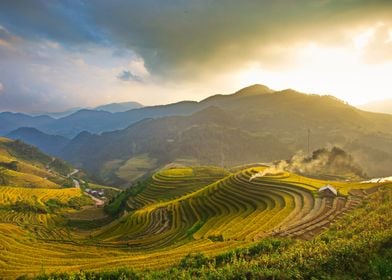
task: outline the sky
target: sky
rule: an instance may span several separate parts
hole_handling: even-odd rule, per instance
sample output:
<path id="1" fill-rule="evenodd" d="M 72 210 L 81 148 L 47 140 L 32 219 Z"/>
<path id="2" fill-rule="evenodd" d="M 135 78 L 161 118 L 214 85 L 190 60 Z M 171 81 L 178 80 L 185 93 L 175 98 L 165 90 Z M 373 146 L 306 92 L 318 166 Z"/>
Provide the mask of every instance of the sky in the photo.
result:
<path id="1" fill-rule="evenodd" d="M 60 111 L 74 107 L 90 107 L 115 102 L 136 101 L 146 105 L 165 104 L 182 100 L 200 100 L 214 94 L 229 94 L 251 84 L 264 84 L 275 90 L 290 88 L 303 92 L 333 95 L 355 106 L 376 100 L 392 99 L 392 1 L 330 0 L 272 0 L 169 0 L 117 1 L 95 0 L 91 1 L 73 0 L 0 0 L 0 111 L 10 111 L 31 113 Z"/>

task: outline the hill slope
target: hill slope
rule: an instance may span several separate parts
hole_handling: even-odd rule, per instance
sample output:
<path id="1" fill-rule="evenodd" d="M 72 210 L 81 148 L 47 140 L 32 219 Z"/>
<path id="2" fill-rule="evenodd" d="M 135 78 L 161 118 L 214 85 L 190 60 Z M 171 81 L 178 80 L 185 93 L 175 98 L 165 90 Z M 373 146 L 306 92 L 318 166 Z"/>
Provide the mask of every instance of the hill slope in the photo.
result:
<path id="1" fill-rule="evenodd" d="M 147 154 L 150 160 L 154 160 L 155 164 L 145 170 L 145 173 L 172 162 L 192 162 L 196 164 L 220 165 L 227 166 L 238 165 L 245 162 L 266 161 L 288 157 L 290 153 L 285 144 L 275 137 L 268 134 L 253 134 L 236 126 L 237 121 L 228 113 L 216 107 L 211 107 L 190 116 L 161 118 L 154 120 L 150 119 L 142 121 L 124 130 L 96 135 L 83 133 L 71 141 L 62 152 L 62 156 L 76 165 L 84 168 L 92 174 L 101 175 L 100 179 L 106 183 L 117 184 L 122 182 L 115 173 L 130 160 L 142 154 Z"/>
<path id="2" fill-rule="evenodd" d="M 20 140 L 24 142 L 37 147 L 43 151 L 48 154 L 55 155 L 69 143 L 69 139 L 61 136 L 53 135 L 49 135 L 42 132 L 34 128 L 21 127 L 7 134 L 6 137 L 17 140 Z"/>
<path id="3" fill-rule="evenodd" d="M 72 171 L 72 167 L 63 161 L 49 156 L 43 153 L 36 148 L 26 144 L 18 140 L 14 141 L 6 138 L 0 138 L 0 185 L 21 187 L 54 188 L 58 188 L 62 185 L 68 185 L 69 181 L 65 176 Z"/>
<path id="4" fill-rule="evenodd" d="M 202 164 L 213 164 L 231 166 L 253 162 L 267 162 L 290 157 L 299 150 L 307 150 L 307 136 L 310 129 L 310 149 L 323 148 L 330 145 L 338 146 L 351 153 L 370 176 L 391 176 L 389 167 L 392 163 L 392 116 L 361 111 L 330 96 L 307 95 L 290 90 L 274 92 L 263 86 L 253 86 L 228 96 L 214 96 L 197 103 L 189 103 L 188 113 L 198 107 L 198 111 L 189 116 L 177 116 L 144 120 L 132 125 L 125 129 L 99 135 L 83 134 L 73 139 L 61 153 L 66 159 L 96 174 L 103 174 L 100 179 L 107 183 L 123 183 L 115 173 L 129 160 L 146 153 L 155 164 L 150 167 L 150 171 L 173 161 L 185 160 Z M 128 113 L 136 114 L 137 110 L 133 110 Z M 151 110 L 145 107 L 141 110 Z"/>

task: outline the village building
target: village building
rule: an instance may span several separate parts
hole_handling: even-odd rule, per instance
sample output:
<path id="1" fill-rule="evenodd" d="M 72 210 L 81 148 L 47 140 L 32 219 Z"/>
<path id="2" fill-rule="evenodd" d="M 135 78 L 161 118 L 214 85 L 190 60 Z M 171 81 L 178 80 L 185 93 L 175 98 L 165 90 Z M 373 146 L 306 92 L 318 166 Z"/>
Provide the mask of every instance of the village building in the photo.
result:
<path id="1" fill-rule="evenodd" d="M 338 194 L 337 190 L 332 186 L 331 185 L 328 185 L 321 187 L 318 191 L 319 196 L 324 197 L 336 197 Z"/>

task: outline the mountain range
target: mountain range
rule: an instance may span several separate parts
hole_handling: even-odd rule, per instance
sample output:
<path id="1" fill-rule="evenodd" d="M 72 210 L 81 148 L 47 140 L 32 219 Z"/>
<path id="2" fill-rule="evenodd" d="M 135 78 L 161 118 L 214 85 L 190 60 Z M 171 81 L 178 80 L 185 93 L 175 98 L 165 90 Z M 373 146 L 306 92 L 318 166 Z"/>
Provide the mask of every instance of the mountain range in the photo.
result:
<path id="1" fill-rule="evenodd" d="M 185 101 L 167 105 L 140 108 L 120 113 L 111 113 L 102 111 L 82 110 L 67 117 L 56 120 L 45 118 L 36 126 L 41 132 L 24 128 L 7 135 L 11 138 L 17 138 L 37 146 L 50 153 L 61 157 L 90 173 L 100 182 L 125 186 L 131 182 L 167 164 L 210 164 L 228 167 L 253 162 L 270 162 L 291 157 L 300 150 L 306 151 L 332 146 L 338 146 L 348 151 L 359 162 L 369 176 L 389 176 L 390 168 L 392 164 L 392 115 L 366 112 L 351 106 L 331 96 L 310 95 L 297 92 L 293 90 L 274 91 L 263 85 L 253 85 L 230 95 L 215 95 L 199 102 Z M 63 136 L 61 137 L 44 137 L 41 133 Z"/>
<path id="2" fill-rule="evenodd" d="M 146 118 L 155 118 L 174 115 L 189 115 L 199 109 L 198 103 L 193 101 L 184 101 L 173 104 L 139 108 L 121 112 L 113 113 L 101 110 L 82 109 L 68 116 L 57 119 L 45 115 L 41 116 L 30 116 L 26 114 L 5 112 L 0 113 L 0 135 L 5 135 L 9 133 L 13 130 L 20 127 L 32 127 L 38 129 L 44 133 L 63 136 L 68 138 L 72 138 L 83 131 L 88 131 L 92 133 L 98 133 L 125 128 L 131 124 Z"/>
<path id="3" fill-rule="evenodd" d="M 113 113 L 122 112 L 123 112 L 134 109 L 143 107 L 143 105 L 137 102 L 129 101 L 131 102 L 127 102 L 113 103 L 101 105 L 93 108 L 89 108 L 77 107 L 71 108 L 64 111 L 56 112 L 39 112 L 32 115 L 37 116 L 45 115 L 56 119 L 57 119 L 69 116 L 81 110 L 87 109 L 88 110 L 105 111 Z"/>

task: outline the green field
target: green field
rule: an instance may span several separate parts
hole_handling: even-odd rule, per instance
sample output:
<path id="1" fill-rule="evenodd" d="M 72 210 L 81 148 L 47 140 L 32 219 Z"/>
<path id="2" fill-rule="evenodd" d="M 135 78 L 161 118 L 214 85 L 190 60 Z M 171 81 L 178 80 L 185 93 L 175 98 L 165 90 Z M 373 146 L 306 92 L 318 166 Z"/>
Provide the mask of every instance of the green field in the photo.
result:
<path id="1" fill-rule="evenodd" d="M 138 179 L 147 173 L 152 169 L 157 167 L 157 163 L 155 159 L 151 159 L 147 154 L 143 154 L 132 158 L 128 160 L 117 170 L 116 174 L 119 178 L 124 180 L 127 181 L 134 181 Z"/>
<path id="2" fill-rule="evenodd" d="M 209 166 L 172 168 L 159 171 L 144 183 L 118 195 L 127 193 L 118 218 L 109 220 L 106 224 L 101 224 L 105 217 L 101 209 L 94 210 L 86 197 L 77 188 L 59 189 L 37 188 L 29 190 L 29 195 L 22 191 L 27 188 L 3 187 L 0 191 L 1 220 L 0 225 L 0 246 L 4 249 L 0 257 L 0 277 L 13 278 L 21 275 L 36 276 L 43 273 L 52 273 L 111 270 L 122 267 L 139 271 L 146 269 L 165 269 L 176 264 L 188 254 L 201 253 L 209 259 L 234 249 L 245 248 L 271 238 L 293 238 L 297 240 L 311 240 L 327 229 L 334 223 L 358 207 L 364 199 L 378 188 L 389 188 L 390 184 L 365 184 L 316 180 L 287 173 L 249 179 L 265 167 L 251 167 L 231 173 L 221 168 Z M 335 198 L 319 197 L 316 190 L 328 183 L 338 188 L 339 196 Z M 77 223 L 70 224 L 67 220 L 93 220 L 100 219 L 98 226 L 86 223 L 79 227 Z M 349 194 L 352 189 L 360 189 L 353 195 Z M 91 188 L 103 188 L 102 186 L 91 184 Z"/>

